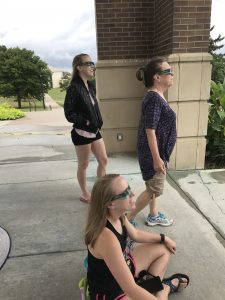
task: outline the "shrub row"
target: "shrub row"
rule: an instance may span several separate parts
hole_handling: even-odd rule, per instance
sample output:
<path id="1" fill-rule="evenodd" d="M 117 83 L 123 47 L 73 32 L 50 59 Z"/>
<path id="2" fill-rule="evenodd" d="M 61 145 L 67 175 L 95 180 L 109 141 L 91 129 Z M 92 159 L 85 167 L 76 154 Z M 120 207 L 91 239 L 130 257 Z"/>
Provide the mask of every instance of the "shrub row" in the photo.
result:
<path id="1" fill-rule="evenodd" d="M 13 108 L 13 107 L 6 103 L 2 103 L 4 104 L 0 104 L 0 120 L 13 120 L 24 117 L 25 115 L 25 113 L 18 109 Z"/>

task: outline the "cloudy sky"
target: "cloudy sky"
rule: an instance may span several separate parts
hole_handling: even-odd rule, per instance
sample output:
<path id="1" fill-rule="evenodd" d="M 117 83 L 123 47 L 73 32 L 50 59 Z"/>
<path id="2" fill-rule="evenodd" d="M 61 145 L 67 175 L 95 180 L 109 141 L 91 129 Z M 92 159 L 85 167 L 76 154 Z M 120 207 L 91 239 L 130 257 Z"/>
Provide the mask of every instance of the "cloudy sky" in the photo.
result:
<path id="1" fill-rule="evenodd" d="M 0 44 L 9 47 L 15 47 L 26 48 L 32 50 L 46 62 L 50 65 L 56 67 L 70 69 L 72 60 L 75 54 L 82 52 L 86 52 L 91 54 L 94 60 L 96 60 L 96 43 L 95 20 L 95 13 L 94 0 L 65 0 L 61 1 L 57 0 L 5 0 L 1 1 L 0 14 Z"/>
<path id="2" fill-rule="evenodd" d="M 72 60 L 75 54 L 82 52 L 89 53 L 96 62 L 97 57 L 95 23 L 95 13 L 94 0 L 65 0 L 61 1 L 57 0 L 5 0 L 1 1 L 0 18 L 0 44 L 9 47 L 15 47 L 26 48 L 32 50 L 43 60 L 52 66 L 70 71 Z M 211 25 L 216 25 L 212 35 L 216 36 L 220 33 L 225 36 L 225 17 L 224 19 L 225 4 L 225 0 L 212 0 L 212 14 Z"/>

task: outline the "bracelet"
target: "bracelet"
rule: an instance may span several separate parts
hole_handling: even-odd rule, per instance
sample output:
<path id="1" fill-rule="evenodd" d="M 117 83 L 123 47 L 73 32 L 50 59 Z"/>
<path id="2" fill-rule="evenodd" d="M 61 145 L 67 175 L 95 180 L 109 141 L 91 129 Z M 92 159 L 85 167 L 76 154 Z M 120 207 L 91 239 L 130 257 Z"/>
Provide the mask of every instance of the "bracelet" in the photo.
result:
<path id="1" fill-rule="evenodd" d="M 165 241 L 165 235 L 161 233 L 160 232 L 160 236 L 161 238 L 160 243 L 164 243 Z"/>

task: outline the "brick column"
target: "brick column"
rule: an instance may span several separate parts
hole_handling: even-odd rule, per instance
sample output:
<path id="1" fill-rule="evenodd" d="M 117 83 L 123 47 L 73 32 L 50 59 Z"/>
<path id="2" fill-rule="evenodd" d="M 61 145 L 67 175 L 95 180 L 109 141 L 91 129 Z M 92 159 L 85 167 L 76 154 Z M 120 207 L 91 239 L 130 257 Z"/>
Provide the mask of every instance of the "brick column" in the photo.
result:
<path id="1" fill-rule="evenodd" d="M 136 69 L 148 59 L 152 56 L 154 29 L 154 0 L 150 1 L 128 0 L 129 1 L 107 0 L 96 0 L 97 48 L 98 46 L 98 59 L 96 75 L 97 91 L 104 122 L 104 127 L 103 134 L 106 144 L 108 152 L 115 152 L 134 151 L 136 147 L 137 129 L 140 107 L 140 100 L 143 96 L 144 90 L 141 83 L 137 81 L 135 77 Z M 117 138 L 118 134 L 122 134 L 123 140 L 119 141 Z"/>
<path id="2" fill-rule="evenodd" d="M 211 6 L 211 0 L 188 1 L 168 0 L 96 0 L 97 45 L 98 49 L 97 78 L 97 90 L 104 121 L 104 128 L 103 133 L 106 143 L 108 152 L 135 150 L 138 121 L 139 119 L 141 99 L 145 91 L 141 83 L 136 80 L 135 75 L 136 69 L 154 55 L 167 55 L 175 73 L 174 86 L 168 90 L 167 98 L 171 106 L 177 114 L 178 140 L 172 158 L 170 167 L 176 169 L 191 169 L 204 167 L 205 147 L 205 138 L 207 127 L 209 89 L 211 72 L 210 59 L 208 52 Z M 123 140 L 119 141 L 117 137 L 118 133 L 122 134 Z"/>
<path id="3" fill-rule="evenodd" d="M 133 59 L 150 57 L 152 53 L 153 44 L 152 44 L 154 32 L 154 0 L 145 1 L 139 0 L 96 0 L 96 14 L 97 36 L 98 60 L 129 59 Z"/>

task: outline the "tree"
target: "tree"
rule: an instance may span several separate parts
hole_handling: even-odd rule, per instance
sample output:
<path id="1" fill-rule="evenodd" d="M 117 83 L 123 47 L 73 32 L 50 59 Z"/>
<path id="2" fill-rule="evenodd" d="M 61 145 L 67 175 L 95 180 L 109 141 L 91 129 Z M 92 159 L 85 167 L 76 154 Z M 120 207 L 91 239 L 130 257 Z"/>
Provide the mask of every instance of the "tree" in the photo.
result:
<path id="1" fill-rule="evenodd" d="M 209 42 L 209 52 L 212 56 L 213 57 L 212 64 L 212 80 L 217 83 L 218 82 L 223 83 L 225 75 L 225 55 L 221 53 L 217 53 L 216 51 L 220 49 L 225 45 L 223 44 L 218 45 L 218 43 L 221 43 L 225 38 L 225 37 L 222 37 L 220 33 L 217 38 L 213 39 L 210 35 Z M 214 28 L 214 26 L 210 28 L 210 33 Z"/>
<path id="2" fill-rule="evenodd" d="M 225 54 L 215 52 L 220 49 L 224 46 L 223 44 L 217 45 L 225 39 L 219 34 L 217 38 L 213 39 L 210 35 L 209 46 L 209 53 L 213 56 L 212 63 L 212 77 L 210 94 L 209 105 L 209 111 L 208 124 L 207 137 L 206 154 L 207 162 L 214 167 L 224 167 L 225 159 L 225 79 Z M 212 31 L 214 26 L 209 30 Z"/>
<path id="3" fill-rule="evenodd" d="M 72 74 L 68 72 L 64 72 L 64 74 L 60 81 L 59 80 L 59 85 L 61 89 L 61 91 L 62 91 L 66 90 L 70 83 L 72 75 L 70 75 Z M 95 87 L 96 85 L 95 76 L 91 81 L 94 85 Z"/>
<path id="4" fill-rule="evenodd" d="M 21 108 L 21 100 L 26 99 L 34 98 L 44 102 L 44 94 L 50 89 L 51 85 L 51 72 L 48 68 L 46 63 L 44 62 L 30 50 L 17 48 L 8 48 L 8 49 L 4 46 L 0 46 L 0 95 L 4 97 L 15 97 L 18 103 L 18 107 Z"/>
<path id="5" fill-rule="evenodd" d="M 66 90 L 69 85 L 69 84 L 71 80 L 71 73 L 67 72 L 64 72 L 63 76 L 59 82 L 59 87 L 60 85 L 61 91 L 62 91 Z"/>
<path id="6" fill-rule="evenodd" d="M 219 83 L 211 82 L 211 93 L 210 98 L 208 126 L 207 139 L 207 150 L 206 155 L 215 165 L 220 167 L 224 167 L 225 161 L 225 79 L 223 83 Z"/>

